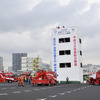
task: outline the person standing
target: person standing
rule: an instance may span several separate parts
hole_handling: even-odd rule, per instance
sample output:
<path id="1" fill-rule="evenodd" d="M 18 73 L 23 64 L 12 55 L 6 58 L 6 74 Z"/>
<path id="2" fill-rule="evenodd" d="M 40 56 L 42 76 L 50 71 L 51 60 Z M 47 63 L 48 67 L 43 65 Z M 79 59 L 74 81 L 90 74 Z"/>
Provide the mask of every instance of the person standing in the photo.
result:
<path id="1" fill-rule="evenodd" d="M 69 78 L 67 76 L 66 81 L 66 83 L 69 83 Z"/>
<path id="2" fill-rule="evenodd" d="M 4 76 L 3 81 L 4 79 L 4 84 L 6 82 L 6 78 Z"/>
<path id="3" fill-rule="evenodd" d="M 20 85 L 21 86 L 25 87 L 24 86 L 24 78 L 22 77 L 19 79 L 21 80 Z"/>
<path id="4" fill-rule="evenodd" d="M 18 86 L 20 86 L 20 77 L 18 77 Z"/>
<path id="5" fill-rule="evenodd" d="M 26 75 L 24 79 L 25 84 L 27 84 L 27 80 Z"/>
<path id="6" fill-rule="evenodd" d="M 29 75 L 29 84 L 31 84 L 31 79 Z"/>

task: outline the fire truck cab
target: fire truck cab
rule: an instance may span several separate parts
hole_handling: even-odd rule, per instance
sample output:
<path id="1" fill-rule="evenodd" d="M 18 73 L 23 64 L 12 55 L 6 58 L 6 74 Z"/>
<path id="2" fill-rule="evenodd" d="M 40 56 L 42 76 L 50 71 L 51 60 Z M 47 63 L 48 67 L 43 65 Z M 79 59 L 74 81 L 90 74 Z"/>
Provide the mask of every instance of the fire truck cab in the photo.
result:
<path id="1" fill-rule="evenodd" d="M 88 79 L 89 83 L 89 84 L 96 85 L 94 84 L 99 84 L 100 86 L 100 70 L 97 70 L 99 71 L 95 74 L 93 74 L 89 76 L 89 81 Z"/>
<path id="2" fill-rule="evenodd" d="M 55 72 L 51 71 L 50 71 L 41 70 L 37 72 L 35 77 L 33 78 L 32 83 L 34 85 L 55 85 L 57 82 L 57 74 Z"/>
<path id="3" fill-rule="evenodd" d="M 0 74 L 0 82 L 5 82 L 5 78 L 2 74 L 1 72 Z"/>
<path id="4" fill-rule="evenodd" d="M 8 73 L 5 73 L 4 75 L 5 79 L 8 83 L 11 82 L 15 82 L 14 76 L 12 72 Z"/>

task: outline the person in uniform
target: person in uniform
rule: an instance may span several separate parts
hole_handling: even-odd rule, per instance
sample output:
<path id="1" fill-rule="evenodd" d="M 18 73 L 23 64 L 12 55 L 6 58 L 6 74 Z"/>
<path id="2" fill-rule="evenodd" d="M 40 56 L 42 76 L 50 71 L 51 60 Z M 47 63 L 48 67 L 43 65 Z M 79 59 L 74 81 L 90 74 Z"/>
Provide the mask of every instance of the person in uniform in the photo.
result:
<path id="1" fill-rule="evenodd" d="M 20 77 L 18 77 L 18 86 L 20 86 Z"/>
<path id="2" fill-rule="evenodd" d="M 69 83 L 69 78 L 67 76 L 66 81 L 66 83 Z"/>
<path id="3" fill-rule="evenodd" d="M 20 86 L 23 86 L 24 88 L 24 78 L 22 76 L 20 79 Z"/>

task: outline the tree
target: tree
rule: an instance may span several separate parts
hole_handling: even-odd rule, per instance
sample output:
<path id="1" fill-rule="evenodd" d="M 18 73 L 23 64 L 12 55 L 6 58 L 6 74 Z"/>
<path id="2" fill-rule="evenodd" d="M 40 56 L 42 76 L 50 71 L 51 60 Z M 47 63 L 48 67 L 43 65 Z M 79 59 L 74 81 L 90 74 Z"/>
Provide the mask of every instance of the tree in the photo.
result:
<path id="1" fill-rule="evenodd" d="M 35 73 L 38 69 L 39 67 L 39 66 L 39 56 L 34 59 L 33 60 L 33 69 Z"/>

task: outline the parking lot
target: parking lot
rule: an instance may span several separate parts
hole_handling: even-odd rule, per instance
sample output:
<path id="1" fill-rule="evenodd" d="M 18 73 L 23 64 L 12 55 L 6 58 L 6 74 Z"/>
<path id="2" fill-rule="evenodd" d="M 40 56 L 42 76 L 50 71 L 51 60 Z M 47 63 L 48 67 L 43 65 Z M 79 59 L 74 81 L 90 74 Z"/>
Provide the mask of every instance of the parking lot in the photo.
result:
<path id="1" fill-rule="evenodd" d="M 31 85 L 27 84 L 23 87 L 19 87 L 18 88 L 17 83 L 4 83 L 6 84 L 0 83 L 0 99 L 3 100 L 22 100 L 20 99 L 27 100 L 90 100 L 99 99 L 100 90 L 100 86 L 94 86 L 86 84 L 59 84 L 52 86 L 35 86 L 35 87 Z"/>

